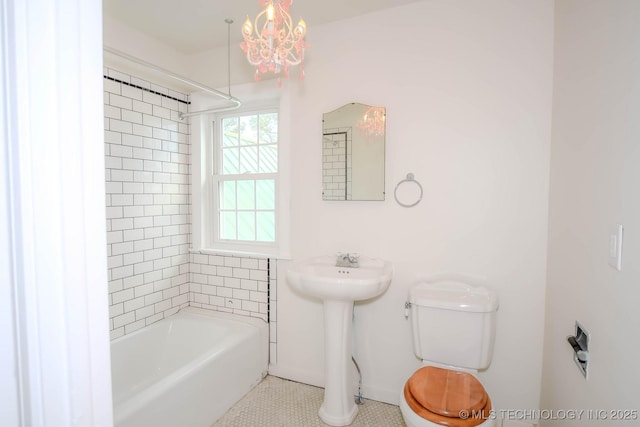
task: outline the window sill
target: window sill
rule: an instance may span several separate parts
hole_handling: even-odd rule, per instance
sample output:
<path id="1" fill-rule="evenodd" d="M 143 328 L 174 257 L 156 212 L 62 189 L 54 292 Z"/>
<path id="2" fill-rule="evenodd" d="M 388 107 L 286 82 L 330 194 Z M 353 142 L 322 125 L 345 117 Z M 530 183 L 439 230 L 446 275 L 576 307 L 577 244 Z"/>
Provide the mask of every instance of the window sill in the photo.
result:
<path id="1" fill-rule="evenodd" d="M 241 256 L 257 258 L 267 258 L 289 260 L 292 258 L 289 254 L 282 254 L 269 252 L 251 251 L 246 251 L 226 249 L 220 249 L 202 248 L 196 249 L 191 247 L 189 250 L 190 253 L 195 253 L 207 255 L 224 255 Z"/>

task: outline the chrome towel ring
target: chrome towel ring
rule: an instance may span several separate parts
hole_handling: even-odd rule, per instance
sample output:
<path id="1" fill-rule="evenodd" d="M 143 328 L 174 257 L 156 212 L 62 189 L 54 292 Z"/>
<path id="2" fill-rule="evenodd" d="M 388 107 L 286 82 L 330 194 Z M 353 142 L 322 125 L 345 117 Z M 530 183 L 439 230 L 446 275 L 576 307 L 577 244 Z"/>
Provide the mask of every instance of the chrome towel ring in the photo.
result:
<path id="1" fill-rule="evenodd" d="M 415 175 L 412 173 L 408 173 L 405 179 L 400 181 L 396 186 L 394 192 L 394 197 L 396 201 L 400 206 L 409 208 L 417 205 L 421 200 L 423 196 L 423 189 L 420 183 L 415 179 Z M 419 194 L 418 198 L 415 202 L 411 203 L 407 203 L 401 202 L 398 198 L 398 194 L 397 194 L 399 186 L 404 183 L 412 183 L 418 186 Z"/>

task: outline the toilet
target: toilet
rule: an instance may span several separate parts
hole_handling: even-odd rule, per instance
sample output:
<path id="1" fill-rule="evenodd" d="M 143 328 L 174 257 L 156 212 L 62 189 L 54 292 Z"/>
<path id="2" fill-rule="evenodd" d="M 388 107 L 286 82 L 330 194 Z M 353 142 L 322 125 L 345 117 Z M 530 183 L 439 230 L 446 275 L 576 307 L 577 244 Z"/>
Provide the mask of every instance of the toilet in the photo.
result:
<path id="1" fill-rule="evenodd" d="M 495 427 L 495 421 L 491 415 L 493 409 L 490 397 L 475 375 L 477 371 L 487 369 L 492 359 L 498 301 L 495 292 L 483 286 L 474 286 L 462 281 L 421 281 L 410 288 L 407 308 L 411 323 L 414 353 L 424 364 L 408 379 L 401 393 L 400 402 L 401 413 L 408 427 L 444 426 L 453 427 Z"/>

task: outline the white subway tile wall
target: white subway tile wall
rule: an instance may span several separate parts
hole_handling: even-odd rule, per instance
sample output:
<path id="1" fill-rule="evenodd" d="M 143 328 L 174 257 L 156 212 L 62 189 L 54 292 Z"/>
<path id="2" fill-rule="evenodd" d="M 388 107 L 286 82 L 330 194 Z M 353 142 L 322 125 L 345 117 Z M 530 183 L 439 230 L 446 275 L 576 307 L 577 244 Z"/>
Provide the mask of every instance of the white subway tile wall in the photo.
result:
<path id="1" fill-rule="evenodd" d="M 173 314 L 187 305 L 259 318 L 270 322 L 270 359 L 273 364 L 276 359 L 276 263 L 273 259 L 189 253 L 191 228 L 190 139 L 189 125 L 179 119 L 179 112 L 186 112 L 190 97 L 106 67 L 104 85 L 107 240 L 111 334 L 112 339 L 129 333 Z"/>
<path id="2" fill-rule="evenodd" d="M 112 338 L 127 334 L 174 313 L 182 307 L 189 305 L 189 253 L 191 226 L 190 199 L 190 159 L 189 124 L 179 120 L 179 112 L 187 112 L 188 96 L 107 68 L 104 80 L 107 240 L 111 334 Z M 146 91 L 140 88 L 152 89 L 155 93 Z"/>
<path id="3" fill-rule="evenodd" d="M 269 259 L 269 275 L 270 279 L 269 294 L 269 318 L 270 316 L 269 325 L 270 329 L 269 332 L 270 354 L 270 364 L 277 364 L 277 299 L 278 301 L 277 292 L 278 285 L 277 280 L 278 275 L 277 272 L 278 259 Z"/>
<path id="4" fill-rule="evenodd" d="M 336 128 L 324 129 L 323 142 L 323 200 L 351 200 L 352 175 L 351 154 L 352 143 L 351 128 L 346 127 L 344 128 Z"/>
<path id="5" fill-rule="evenodd" d="M 267 321 L 268 305 L 268 261 L 263 259 L 218 255 L 210 255 L 193 253 L 191 257 L 191 276 L 190 297 L 191 305 L 199 307 L 260 318 Z"/>

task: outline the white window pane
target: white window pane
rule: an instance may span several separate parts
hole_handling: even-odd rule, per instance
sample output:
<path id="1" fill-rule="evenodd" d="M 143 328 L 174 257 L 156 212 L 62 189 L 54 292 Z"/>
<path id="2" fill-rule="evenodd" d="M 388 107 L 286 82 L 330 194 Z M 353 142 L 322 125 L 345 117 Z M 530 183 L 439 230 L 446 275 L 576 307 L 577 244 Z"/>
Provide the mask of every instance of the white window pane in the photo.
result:
<path id="1" fill-rule="evenodd" d="M 239 154 L 237 148 L 226 148 L 222 150 L 222 175 L 231 174 L 235 174 L 239 173 Z"/>
<path id="2" fill-rule="evenodd" d="M 256 180 L 256 209 L 263 210 L 273 210 L 275 207 L 275 180 Z"/>
<path id="3" fill-rule="evenodd" d="M 236 230 L 237 230 L 236 218 L 236 214 L 235 210 L 230 212 L 221 212 L 220 225 L 220 238 L 223 239 L 236 240 L 237 238 Z"/>
<path id="4" fill-rule="evenodd" d="M 257 126 L 257 118 L 256 114 L 251 116 L 246 116 L 240 117 L 240 140 L 242 145 L 251 144 L 256 144 L 258 135 Z"/>
<path id="5" fill-rule="evenodd" d="M 220 183 L 220 208 L 223 210 L 230 210 L 236 208 L 236 181 L 225 181 Z"/>
<path id="6" fill-rule="evenodd" d="M 237 146 L 239 139 L 239 128 L 238 123 L 239 119 L 236 117 L 232 118 L 228 118 L 224 119 L 222 124 L 223 132 L 222 140 L 223 146 Z"/>
<path id="7" fill-rule="evenodd" d="M 259 140 L 260 144 L 274 144 L 278 142 L 278 113 L 270 113 L 268 114 L 261 114 L 259 117 Z"/>
<path id="8" fill-rule="evenodd" d="M 258 151 L 256 146 L 249 146 L 245 147 L 240 147 L 240 173 L 256 173 L 258 169 L 257 165 L 258 163 Z"/>
<path id="9" fill-rule="evenodd" d="M 255 212 L 238 212 L 238 240 L 247 240 L 254 241 L 256 240 L 255 217 Z"/>
<path id="10" fill-rule="evenodd" d="M 250 209 L 255 209 L 255 182 L 252 180 L 245 180 L 241 181 L 237 181 L 237 208 L 245 210 Z"/>
<path id="11" fill-rule="evenodd" d="M 275 241 L 275 217 L 274 212 L 257 212 L 257 239 L 255 240 L 262 241 L 271 242 Z"/>
<path id="12" fill-rule="evenodd" d="M 277 173 L 278 169 L 278 151 L 277 145 L 268 145 L 264 146 L 259 146 L 259 160 L 260 160 L 258 173 Z"/>

